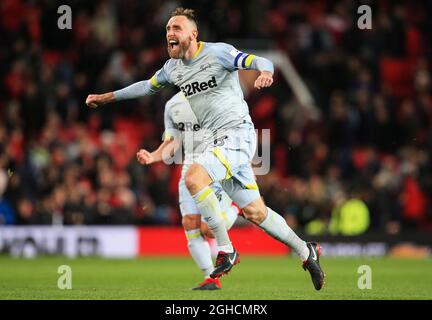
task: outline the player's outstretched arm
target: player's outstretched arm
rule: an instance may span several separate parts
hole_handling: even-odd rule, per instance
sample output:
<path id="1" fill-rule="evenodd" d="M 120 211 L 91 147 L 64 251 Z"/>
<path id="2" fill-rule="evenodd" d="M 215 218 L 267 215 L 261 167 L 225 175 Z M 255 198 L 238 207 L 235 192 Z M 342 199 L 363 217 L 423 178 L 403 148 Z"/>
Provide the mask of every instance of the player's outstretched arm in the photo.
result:
<path id="1" fill-rule="evenodd" d="M 90 94 L 86 100 L 86 104 L 90 107 L 95 108 L 105 104 L 123 100 L 138 98 L 143 96 L 152 94 L 157 91 L 161 87 L 154 85 L 151 80 L 147 80 L 143 81 L 140 81 L 133 84 L 122 89 L 115 91 L 102 94 Z"/>
<path id="2" fill-rule="evenodd" d="M 222 65 L 227 69 L 231 71 L 240 70 L 255 70 L 261 72 L 254 84 L 255 88 L 259 89 L 271 86 L 273 82 L 273 78 L 274 68 L 273 64 L 269 59 L 252 54 L 245 53 L 236 49 L 231 45 L 224 43 L 218 43 L 214 45 L 215 53 Z"/>
<path id="3" fill-rule="evenodd" d="M 149 165 L 153 163 L 168 159 L 174 155 L 177 150 L 180 146 L 181 142 L 177 139 L 172 139 L 170 140 L 165 140 L 154 152 L 150 152 L 144 149 L 140 149 L 136 154 L 138 162 L 143 165 Z"/>
<path id="4" fill-rule="evenodd" d="M 260 74 L 256 80 L 253 86 L 259 90 L 262 88 L 269 87 L 271 86 L 273 82 L 273 78 L 274 68 L 273 63 L 269 60 L 263 57 L 257 56 L 253 56 L 253 57 L 250 64 L 250 69 L 260 71 Z"/>
<path id="5" fill-rule="evenodd" d="M 86 102 L 87 106 L 88 106 L 92 108 L 96 108 L 102 105 L 116 101 L 113 92 L 107 92 L 109 93 L 99 94 L 91 94 L 87 96 Z"/>
<path id="6" fill-rule="evenodd" d="M 162 69 L 158 70 L 149 80 L 140 81 L 132 84 L 122 89 L 102 94 L 90 94 L 86 100 L 86 104 L 90 107 L 95 108 L 105 104 L 123 100 L 139 98 L 144 96 L 153 94 L 158 91 L 162 88 L 169 83 L 168 77 L 165 71 L 166 65 L 169 63 L 167 62 Z"/>

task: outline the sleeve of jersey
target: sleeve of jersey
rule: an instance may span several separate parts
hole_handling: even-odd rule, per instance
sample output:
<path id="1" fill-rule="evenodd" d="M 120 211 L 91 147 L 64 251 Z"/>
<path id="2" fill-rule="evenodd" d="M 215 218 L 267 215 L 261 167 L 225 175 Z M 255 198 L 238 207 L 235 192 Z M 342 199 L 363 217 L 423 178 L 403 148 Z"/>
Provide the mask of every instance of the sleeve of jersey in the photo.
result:
<path id="1" fill-rule="evenodd" d="M 140 81 L 122 89 L 113 92 L 116 101 L 138 98 L 148 95 L 151 95 L 155 93 L 165 86 L 169 82 L 167 74 L 165 70 L 165 65 L 163 68 L 157 71 L 153 77 L 148 80 Z"/>
<path id="2" fill-rule="evenodd" d="M 175 128 L 174 123 L 170 115 L 169 108 L 168 104 L 165 108 L 164 117 L 164 132 L 162 136 L 162 140 L 165 141 L 170 141 L 170 140 L 179 138 L 179 133 L 177 129 Z"/>
<path id="3" fill-rule="evenodd" d="M 268 71 L 274 73 L 274 68 L 273 63 L 268 59 L 251 54 L 245 53 L 236 49 L 232 46 L 227 44 L 220 44 L 217 48 L 217 54 L 224 67 L 230 70 L 236 70 L 240 69 L 247 70 Z"/>

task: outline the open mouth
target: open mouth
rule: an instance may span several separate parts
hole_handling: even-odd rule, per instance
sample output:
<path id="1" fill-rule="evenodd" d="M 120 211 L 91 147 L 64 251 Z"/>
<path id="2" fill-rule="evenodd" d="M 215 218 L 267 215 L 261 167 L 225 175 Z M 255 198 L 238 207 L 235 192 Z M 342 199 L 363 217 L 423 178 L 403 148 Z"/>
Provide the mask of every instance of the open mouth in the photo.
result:
<path id="1" fill-rule="evenodd" d="M 179 41 L 177 40 L 169 40 L 169 45 L 171 49 L 173 49 L 177 48 L 178 44 L 179 46 Z"/>

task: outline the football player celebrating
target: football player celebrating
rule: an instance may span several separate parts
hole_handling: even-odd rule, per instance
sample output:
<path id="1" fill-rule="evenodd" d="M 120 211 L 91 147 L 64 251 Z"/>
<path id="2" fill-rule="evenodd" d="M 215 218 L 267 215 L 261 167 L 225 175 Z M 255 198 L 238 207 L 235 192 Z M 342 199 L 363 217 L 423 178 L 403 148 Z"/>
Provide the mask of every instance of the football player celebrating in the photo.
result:
<path id="1" fill-rule="evenodd" d="M 176 8 L 166 26 L 166 36 L 168 51 L 170 58 L 164 65 L 151 79 L 135 83 L 123 89 L 99 95 L 88 95 L 86 102 L 89 107 L 96 107 L 108 103 L 153 94 L 165 86 L 174 85 L 180 88 L 186 97 L 201 127 L 206 132 L 203 138 L 206 148 L 186 172 L 185 183 L 203 217 L 215 236 L 219 251 L 214 270 L 210 276 L 215 279 L 230 271 L 239 260 L 239 254 L 232 245 L 222 217 L 222 209 L 215 193 L 210 186 L 212 182 L 219 182 L 230 197 L 242 210 L 245 217 L 275 239 L 292 248 L 303 262 L 303 268 L 309 271 L 315 289 L 320 290 L 324 285 L 325 276 L 319 262 L 320 254 L 319 243 L 303 241 L 288 225 L 283 217 L 266 206 L 260 195 L 250 163 L 256 148 L 256 135 L 247 104 L 242 93 L 238 73 L 238 69 L 255 70 L 261 72 L 253 84 L 258 90 L 273 85 L 273 64 L 265 58 L 239 51 L 229 44 L 198 41 L 198 28 L 193 9 Z"/>

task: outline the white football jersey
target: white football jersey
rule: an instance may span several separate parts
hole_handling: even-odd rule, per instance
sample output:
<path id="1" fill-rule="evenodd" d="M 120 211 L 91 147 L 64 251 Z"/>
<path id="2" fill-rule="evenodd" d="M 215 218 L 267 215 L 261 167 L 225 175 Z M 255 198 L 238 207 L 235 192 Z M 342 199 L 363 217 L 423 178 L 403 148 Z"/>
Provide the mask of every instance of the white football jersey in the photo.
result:
<path id="1" fill-rule="evenodd" d="M 185 156 L 185 163 L 191 163 L 195 154 L 197 155 L 203 152 L 204 148 L 202 141 L 202 131 L 197 119 L 188 101 L 182 92 L 180 91 L 169 100 L 165 105 L 164 120 L 165 132 L 164 130 L 163 140 L 174 138 L 181 139 L 182 141 L 182 145 Z"/>

